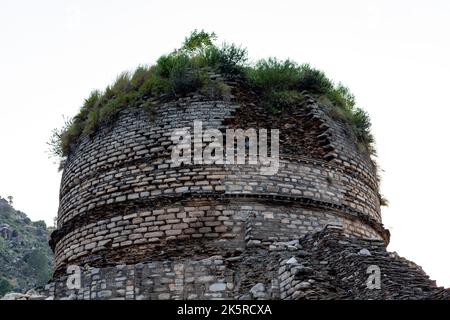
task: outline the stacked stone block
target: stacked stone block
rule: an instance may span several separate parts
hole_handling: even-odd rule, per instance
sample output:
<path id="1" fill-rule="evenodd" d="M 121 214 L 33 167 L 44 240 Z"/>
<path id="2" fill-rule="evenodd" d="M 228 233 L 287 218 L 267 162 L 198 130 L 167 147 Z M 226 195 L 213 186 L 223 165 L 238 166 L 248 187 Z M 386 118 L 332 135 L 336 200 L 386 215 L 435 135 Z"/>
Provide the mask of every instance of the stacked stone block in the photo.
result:
<path id="1" fill-rule="evenodd" d="M 345 123 L 335 120 L 327 113 L 326 108 L 309 96 L 296 110 L 297 126 L 284 126 L 278 122 L 268 129 L 280 129 L 280 138 L 289 129 L 288 137 L 295 136 L 295 130 L 301 130 L 298 141 L 290 139 L 281 147 L 279 171 L 273 175 L 262 175 L 257 165 L 196 164 L 175 166 L 170 158 L 173 146 L 170 136 L 176 128 L 193 128 L 194 121 L 203 121 L 203 129 L 214 128 L 223 131 L 246 123 L 245 119 L 262 117 L 256 104 L 229 100 L 213 99 L 195 94 L 188 97 L 168 101 L 154 100 L 152 109 L 140 107 L 122 109 L 111 124 L 104 125 L 91 137 L 84 136 L 72 150 L 65 164 L 61 183 L 58 228 L 52 235 L 51 244 L 55 252 L 55 280 L 64 279 L 66 266 L 73 264 L 95 268 L 99 275 L 91 275 L 95 285 L 104 286 L 101 281 L 120 283 L 118 291 L 110 289 L 95 290 L 95 297 L 86 288 L 77 293 L 77 297 L 102 298 L 114 297 L 125 298 L 214 298 L 229 297 L 233 286 L 226 281 L 228 269 L 224 264 L 213 264 L 214 270 L 193 271 L 195 275 L 186 275 L 212 256 L 222 256 L 247 247 L 271 248 L 277 243 L 299 239 L 307 234 L 319 231 L 329 224 L 339 224 L 349 236 L 371 238 L 389 242 L 389 234 L 381 225 L 380 205 L 375 168 L 368 155 L 359 152 L 355 138 L 349 133 Z M 133 285 L 126 282 L 132 276 L 128 273 L 117 277 L 125 281 L 119 282 L 107 272 L 118 265 L 125 265 L 124 270 L 140 275 Z M 161 264 L 166 263 L 169 276 L 164 284 L 151 275 L 166 274 Z M 195 278 L 202 272 L 211 273 L 211 283 Z M 182 293 L 175 288 L 181 283 L 185 286 Z M 139 292 L 131 290 L 131 286 L 136 287 L 137 280 Z M 183 277 L 178 277 L 176 272 L 183 272 Z M 186 285 L 194 288 L 186 291 Z"/>

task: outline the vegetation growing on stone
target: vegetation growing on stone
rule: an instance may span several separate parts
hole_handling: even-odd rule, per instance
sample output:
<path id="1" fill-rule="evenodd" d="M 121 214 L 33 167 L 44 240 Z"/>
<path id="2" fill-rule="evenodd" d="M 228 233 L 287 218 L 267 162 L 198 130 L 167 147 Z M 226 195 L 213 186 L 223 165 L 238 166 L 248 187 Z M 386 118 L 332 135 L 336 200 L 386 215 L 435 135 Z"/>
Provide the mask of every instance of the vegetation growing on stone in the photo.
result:
<path id="1" fill-rule="evenodd" d="M 205 88 L 209 83 L 207 70 L 212 70 L 220 73 L 227 78 L 239 77 L 260 92 L 262 104 L 275 114 L 287 106 L 300 102 L 304 91 L 316 96 L 323 102 L 330 104 L 333 115 L 345 121 L 357 138 L 360 145 L 371 153 L 374 152 L 373 144 L 374 140 L 370 130 L 370 120 L 366 112 L 355 105 L 355 99 L 348 89 L 340 84 L 336 85 L 321 71 L 313 68 L 307 64 L 298 64 L 290 60 L 279 60 L 275 58 L 264 59 L 252 64 L 247 63 L 247 50 L 233 44 L 225 43 L 219 46 L 213 43 L 216 39 L 216 34 L 195 30 L 184 41 L 181 47 L 166 55 L 161 56 L 153 66 L 140 66 L 132 73 L 126 72 L 119 75 L 115 82 L 103 91 L 94 90 L 85 101 L 78 114 L 66 122 L 62 129 L 55 129 L 50 141 L 51 153 L 60 157 L 65 157 L 70 153 L 70 149 L 82 135 L 92 135 L 101 124 L 111 122 L 119 110 L 126 107 L 134 107 L 140 105 L 151 106 L 149 99 L 164 96 L 182 97 Z M 225 82 L 215 86 L 222 92 L 228 92 Z"/>
<path id="2" fill-rule="evenodd" d="M 247 68 L 247 74 L 250 81 L 256 86 L 262 89 L 263 95 L 263 101 L 270 110 L 275 113 L 279 111 L 284 107 L 293 104 L 303 98 L 301 92 L 305 91 L 316 96 L 321 100 L 331 104 L 332 114 L 345 121 L 350 127 L 361 145 L 371 153 L 375 152 L 373 147 L 374 139 L 370 131 L 371 123 L 368 115 L 363 109 L 356 107 L 355 101 L 355 97 L 350 93 L 349 89 L 341 84 L 336 85 L 321 71 L 313 68 L 308 64 L 299 65 L 291 60 L 286 60 L 282 61 L 275 58 L 268 58 L 257 62 L 255 66 Z"/>

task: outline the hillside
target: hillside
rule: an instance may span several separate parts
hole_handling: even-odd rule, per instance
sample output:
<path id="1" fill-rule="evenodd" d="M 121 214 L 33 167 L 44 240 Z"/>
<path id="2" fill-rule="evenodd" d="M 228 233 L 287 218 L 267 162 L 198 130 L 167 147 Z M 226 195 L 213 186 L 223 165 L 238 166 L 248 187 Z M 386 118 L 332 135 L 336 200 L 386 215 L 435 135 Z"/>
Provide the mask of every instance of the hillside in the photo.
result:
<path id="1" fill-rule="evenodd" d="M 34 287 L 45 284 L 51 277 L 53 255 L 48 244 L 49 229 L 43 221 L 32 222 L 25 213 L 15 210 L 6 199 L 0 198 L 0 296 L 10 291 L 16 291 L 23 292 Z"/>

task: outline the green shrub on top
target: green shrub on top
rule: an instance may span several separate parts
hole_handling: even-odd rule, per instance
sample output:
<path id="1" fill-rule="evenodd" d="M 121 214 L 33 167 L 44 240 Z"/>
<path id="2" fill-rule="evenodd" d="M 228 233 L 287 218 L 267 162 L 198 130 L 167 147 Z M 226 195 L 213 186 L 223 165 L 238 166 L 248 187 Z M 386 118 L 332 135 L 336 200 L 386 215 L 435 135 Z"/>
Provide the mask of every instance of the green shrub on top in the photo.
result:
<path id="1" fill-rule="evenodd" d="M 238 46 L 231 44 L 224 43 L 221 48 L 214 46 L 210 46 L 206 48 L 201 54 L 201 58 L 206 66 L 212 67 L 218 70 L 222 75 L 230 77 L 238 75 L 243 75 L 245 70 L 244 68 L 246 65 L 248 57 L 247 54 L 247 50 Z"/>
<path id="2" fill-rule="evenodd" d="M 272 90 L 274 91 L 270 91 L 263 96 L 263 103 L 266 108 L 270 111 L 275 114 L 281 111 L 285 108 L 292 106 L 296 106 L 298 103 L 303 101 L 304 97 L 301 93 L 295 90 L 284 90 L 278 91 Z"/>
<path id="3" fill-rule="evenodd" d="M 189 52 L 196 52 L 200 51 L 205 48 L 214 46 L 213 45 L 213 41 L 217 39 L 217 37 L 215 33 L 210 33 L 206 32 L 203 30 L 199 31 L 195 29 L 188 37 L 186 37 L 182 45 L 181 49 L 186 51 Z"/>
<path id="4" fill-rule="evenodd" d="M 321 94 L 325 94 L 333 90 L 333 84 L 326 76 L 322 71 L 313 68 L 308 64 L 302 64 L 299 69 L 299 77 L 297 85 L 297 89 L 301 91 L 307 91 L 312 93 Z"/>
<path id="5" fill-rule="evenodd" d="M 173 71 L 170 76 L 170 81 L 171 87 L 174 93 L 178 95 L 184 96 L 191 92 L 194 92 L 199 89 L 203 87 L 207 84 L 208 80 L 208 76 L 204 72 L 200 70 L 183 69 L 179 69 Z"/>
<path id="6" fill-rule="evenodd" d="M 224 83 L 219 82 L 209 87 L 208 70 L 218 72 L 227 78 L 240 77 L 261 94 L 261 103 L 272 112 L 276 113 L 288 106 L 297 105 L 303 98 L 302 92 L 305 91 L 330 102 L 333 115 L 342 119 L 348 124 L 362 146 L 370 152 L 374 154 L 373 143 L 374 139 L 370 132 L 370 120 L 366 112 L 356 106 L 354 97 L 345 86 L 333 84 L 322 71 L 313 68 L 308 64 L 299 65 L 291 60 L 279 60 L 275 58 L 263 59 L 252 65 L 247 64 L 247 50 L 233 44 L 214 45 L 216 34 L 194 30 L 184 41 L 180 48 L 160 57 L 154 66 L 140 66 L 132 73 L 126 72 L 119 75 L 114 83 L 106 88 L 103 92 L 96 90 L 85 100 L 78 114 L 72 119 L 66 121 L 62 129 L 53 130 L 49 144 L 51 153 L 59 157 L 66 157 L 70 152 L 71 148 L 82 135 L 91 135 L 104 123 L 112 122 L 121 109 L 140 105 L 150 108 L 153 104 L 148 102 L 149 98 L 164 95 L 170 95 L 175 97 L 184 96 L 194 92 L 205 92 L 206 88 L 229 98 L 231 89 Z"/>
<path id="7" fill-rule="evenodd" d="M 299 67 L 296 63 L 289 60 L 282 61 L 275 58 L 269 58 L 258 61 L 254 67 L 248 69 L 249 80 L 256 86 L 264 90 L 294 90 L 299 80 Z"/>

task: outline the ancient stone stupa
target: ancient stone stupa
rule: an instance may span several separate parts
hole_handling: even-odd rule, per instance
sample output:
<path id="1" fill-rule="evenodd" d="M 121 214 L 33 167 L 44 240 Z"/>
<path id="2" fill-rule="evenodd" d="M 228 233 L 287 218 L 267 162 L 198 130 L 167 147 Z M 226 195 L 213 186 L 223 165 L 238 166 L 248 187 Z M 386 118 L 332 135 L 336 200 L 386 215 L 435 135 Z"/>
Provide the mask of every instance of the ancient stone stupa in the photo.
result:
<path id="1" fill-rule="evenodd" d="M 185 42 L 182 48 L 162 57 L 154 67 L 139 67 L 133 75 L 125 74 L 103 92 L 94 91 L 81 110 L 60 136 L 61 153 L 66 156 L 63 167 L 57 228 L 49 241 L 55 253 L 55 270 L 53 279 L 41 292 L 58 299 L 364 299 L 406 299 L 449 298 L 449 291 L 436 286 L 417 265 L 386 251 L 390 233 L 382 226 L 377 171 L 371 156 L 371 138 L 366 114 L 354 106 L 354 99 L 344 87 L 333 85 L 320 71 L 288 61 L 269 59 L 249 67 L 244 64 L 245 50 L 232 45 L 217 47 L 212 44 L 213 35 L 195 31 Z M 178 165 L 173 161 L 175 144 L 174 133 L 182 129 L 188 133 L 192 144 L 197 143 L 203 153 L 212 139 L 203 133 L 207 129 L 219 129 L 225 142 L 227 129 L 253 129 L 262 137 L 261 129 L 268 129 L 268 150 L 276 141 L 270 130 L 279 129 L 279 159 L 276 171 L 269 174 L 263 171 L 261 160 L 251 164 L 247 152 L 244 164 L 231 164 L 224 161 L 194 161 L 195 149 L 185 149 L 179 155 L 191 160 Z M 215 155 L 237 156 L 241 149 L 231 150 L 215 149 Z M 250 151 L 255 141 L 245 139 L 243 146 Z M 204 131 L 195 136 L 194 126 L 200 122 Z"/>

